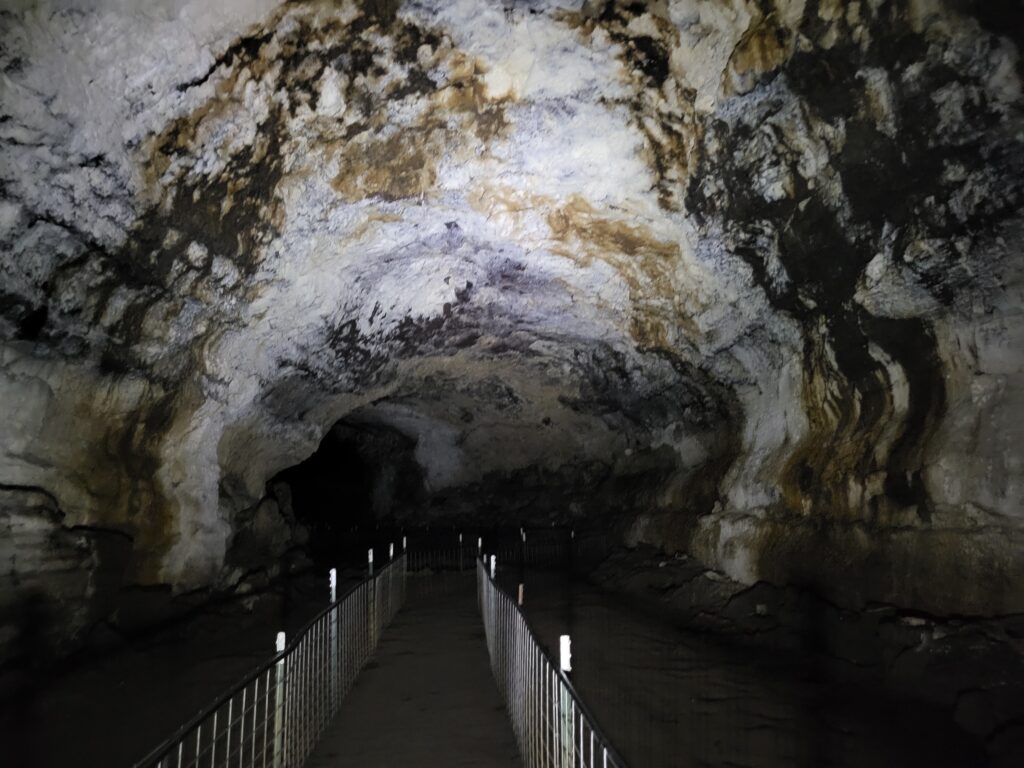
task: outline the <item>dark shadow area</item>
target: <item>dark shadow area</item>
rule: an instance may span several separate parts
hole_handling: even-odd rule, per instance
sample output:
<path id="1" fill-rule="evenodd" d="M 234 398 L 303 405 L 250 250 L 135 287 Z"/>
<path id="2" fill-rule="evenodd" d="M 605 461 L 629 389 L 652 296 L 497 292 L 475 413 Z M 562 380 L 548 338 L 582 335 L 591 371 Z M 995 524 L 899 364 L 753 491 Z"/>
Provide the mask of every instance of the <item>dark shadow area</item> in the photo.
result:
<path id="1" fill-rule="evenodd" d="M 24 658 L 0 672 L 0 765 L 16 768 L 57 768 L 69 765 L 123 767 L 131 765 L 253 668 L 272 655 L 277 631 L 295 632 L 328 603 L 327 581 L 309 572 L 245 597 L 211 599 L 147 631 L 125 636 L 111 637 L 102 652 L 90 649 L 56 661 L 42 637 L 54 609 L 34 600 L 23 606 L 21 641 Z"/>
<path id="2" fill-rule="evenodd" d="M 527 570 L 525 576 L 512 567 L 498 574 L 502 588 L 515 597 L 520 583 L 525 583 L 523 611 L 547 651 L 557 656 L 559 634 L 572 637 L 572 682 L 608 738 L 629 765 L 650 768 L 745 766 L 749 768 L 886 768 L 979 768 L 991 764 L 982 743 L 957 726 L 948 710 L 924 702 L 894 698 L 877 689 L 832 680 L 814 653 L 790 654 L 720 642 L 714 637 L 681 630 L 663 617 L 639 610 L 630 602 L 563 573 Z M 806 615 L 804 639 L 810 648 L 824 643 L 822 617 Z"/>
<path id="3" fill-rule="evenodd" d="M 279 473 L 267 485 L 282 507 L 290 503 L 293 518 L 308 531 L 308 554 L 320 569 L 346 565 L 360 566 L 366 563 L 366 551 L 369 546 L 386 546 L 387 542 L 396 540 L 399 518 L 422 503 L 425 494 L 421 470 L 414 456 L 415 441 L 388 427 L 340 422 L 326 434 L 316 452 L 303 462 Z"/>
<path id="4" fill-rule="evenodd" d="M 764 581 L 746 587 L 712 572 L 690 557 L 639 547 L 633 550 L 617 550 L 591 574 L 590 583 L 610 605 L 676 631 L 684 644 L 692 641 L 712 651 L 772 668 L 783 685 L 803 691 L 785 717 L 803 722 L 799 759 L 793 765 L 859 765 L 836 753 L 851 750 L 842 731 L 846 719 L 860 720 L 850 730 L 875 741 L 875 765 L 902 756 L 905 765 L 954 765 L 1017 768 L 1024 743 L 1024 728 L 1020 728 L 1024 670 L 1019 650 L 1023 624 L 1019 616 L 973 617 L 938 617 L 875 602 L 859 610 L 838 606 L 821 596 L 821 582 L 806 580 L 801 585 L 777 586 Z M 943 746 L 933 764 L 925 759 L 936 743 Z M 930 728 L 943 736 L 938 742 L 925 736 Z M 876 709 L 885 717 L 865 716 Z"/>

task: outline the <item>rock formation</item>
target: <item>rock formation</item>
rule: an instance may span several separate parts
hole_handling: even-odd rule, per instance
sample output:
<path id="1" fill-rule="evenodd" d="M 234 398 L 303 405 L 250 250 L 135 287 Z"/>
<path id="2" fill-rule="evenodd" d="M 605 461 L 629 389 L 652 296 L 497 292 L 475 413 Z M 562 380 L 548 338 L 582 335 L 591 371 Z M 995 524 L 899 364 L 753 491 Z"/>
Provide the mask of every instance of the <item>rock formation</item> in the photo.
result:
<path id="1" fill-rule="evenodd" d="M 23 2 L 0 14 L 0 565 L 0 601 L 9 611 L 33 593 L 62 605 L 72 636 L 109 611 L 110 595 L 128 586 L 224 587 L 288 547 L 289 526 L 267 481 L 309 456 L 336 423 L 404 435 L 423 481 L 416 506 L 387 500 L 381 510 L 409 522 L 470 514 L 486 520 L 566 521 L 621 530 L 626 540 L 685 554 L 739 582 L 807 585 L 847 608 L 879 602 L 941 615 L 997 615 L 1024 611 L 1024 421 L 1022 286 L 1024 151 L 1020 9 L 1010 0 L 679 0 L 655 3 L 429 0 L 389 3 L 162 0 L 144 6 L 96 0 L 78 8 Z"/>

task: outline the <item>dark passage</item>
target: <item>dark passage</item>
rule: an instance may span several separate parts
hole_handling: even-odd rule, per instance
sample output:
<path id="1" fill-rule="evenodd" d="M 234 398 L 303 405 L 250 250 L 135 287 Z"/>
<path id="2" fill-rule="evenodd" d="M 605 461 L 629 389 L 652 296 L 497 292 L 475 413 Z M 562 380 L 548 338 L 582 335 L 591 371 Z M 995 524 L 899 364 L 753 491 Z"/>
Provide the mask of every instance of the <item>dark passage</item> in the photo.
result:
<path id="1" fill-rule="evenodd" d="M 304 461 L 279 473 L 267 486 L 280 504 L 289 504 L 296 522 L 307 530 L 308 538 L 307 551 L 317 565 L 324 569 L 342 564 L 364 565 L 365 561 L 365 544 L 393 541 L 397 535 L 396 517 L 414 507 L 423 495 L 422 472 L 413 455 L 416 442 L 396 430 L 377 425 L 340 422 L 327 432 L 317 450 Z"/>

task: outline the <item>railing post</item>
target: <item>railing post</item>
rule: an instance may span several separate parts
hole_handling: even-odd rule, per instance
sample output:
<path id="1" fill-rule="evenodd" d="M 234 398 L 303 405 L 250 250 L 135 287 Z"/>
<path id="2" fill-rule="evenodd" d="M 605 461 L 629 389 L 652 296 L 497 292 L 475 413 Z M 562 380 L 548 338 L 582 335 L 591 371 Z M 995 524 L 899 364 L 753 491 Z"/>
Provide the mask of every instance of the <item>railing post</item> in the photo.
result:
<path id="1" fill-rule="evenodd" d="M 378 574 L 361 581 L 339 601 L 336 567 L 329 570 L 330 605 L 294 639 L 289 650 L 285 631 L 275 634 L 275 655 L 244 682 L 217 699 L 138 765 L 168 768 L 188 765 L 197 768 L 231 768 L 258 765 L 262 768 L 296 768 L 310 755 L 324 727 L 333 715 L 386 624 L 391 620 L 405 598 L 407 555 L 403 552 Z M 372 570 L 372 549 L 367 557 Z M 394 555 L 392 542 L 388 557 Z M 366 588 L 374 591 L 364 597 Z"/>
<path id="2" fill-rule="evenodd" d="M 494 579 L 496 571 L 496 556 L 491 554 L 490 559 L 490 575 L 491 579 Z"/>
<path id="3" fill-rule="evenodd" d="M 571 768 L 573 764 L 575 734 L 573 712 L 574 704 L 563 681 L 559 677 L 558 681 L 559 693 L 559 741 L 561 757 L 561 767 L 566 768 Z M 567 678 L 571 670 L 571 638 L 568 634 L 559 636 L 559 668 Z"/>
<path id="4" fill-rule="evenodd" d="M 408 554 L 405 549 L 405 541 L 403 536 L 403 548 L 401 572 L 400 599 L 403 606 L 406 598 L 408 563 Z"/>
<path id="5" fill-rule="evenodd" d="M 373 573 L 373 548 L 368 549 L 368 558 L 369 580 L 367 585 L 368 589 L 368 610 L 367 614 L 368 646 L 366 656 L 368 657 L 374 648 L 376 640 L 376 580 Z"/>
<path id="6" fill-rule="evenodd" d="M 274 741 L 273 764 L 274 768 L 282 768 L 284 753 L 284 739 L 286 731 L 284 720 L 284 690 L 285 658 L 280 658 L 276 664 L 275 681 L 274 735 Z M 278 654 L 284 651 L 286 643 L 286 637 L 284 632 L 278 632 L 276 639 L 276 650 Z"/>
<path id="7" fill-rule="evenodd" d="M 330 595 L 332 608 L 331 613 L 329 638 L 330 650 L 330 679 L 331 705 L 332 709 L 337 706 L 340 698 L 339 693 L 339 680 L 340 676 L 339 661 L 339 631 L 340 611 L 336 605 L 337 599 L 337 568 L 332 568 L 329 573 Z"/>
<path id="8" fill-rule="evenodd" d="M 386 589 L 386 603 L 387 607 L 386 618 L 387 622 L 392 618 L 394 610 L 394 573 L 395 569 L 394 556 L 394 543 L 389 543 L 389 556 L 388 571 Z"/>

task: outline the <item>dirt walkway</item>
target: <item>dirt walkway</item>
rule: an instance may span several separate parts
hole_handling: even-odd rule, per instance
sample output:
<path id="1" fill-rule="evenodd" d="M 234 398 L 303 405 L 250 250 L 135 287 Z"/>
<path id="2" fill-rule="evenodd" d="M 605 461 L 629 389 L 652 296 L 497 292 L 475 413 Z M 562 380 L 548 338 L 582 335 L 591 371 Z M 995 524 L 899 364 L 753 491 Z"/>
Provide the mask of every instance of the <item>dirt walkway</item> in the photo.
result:
<path id="1" fill-rule="evenodd" d="M 308 768 L 416 766 L 422 768 L 461 766 L 521 766 L 511 726 L 491 674 L 483 632 L 475 601 L 475 584 L 469 576 L 440 593 L 424 594 L 411 586 L 406 606 L 382 636 L 376 656 L 362 673 L 307 764 Z"/>

